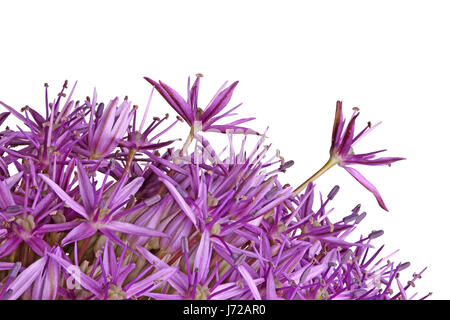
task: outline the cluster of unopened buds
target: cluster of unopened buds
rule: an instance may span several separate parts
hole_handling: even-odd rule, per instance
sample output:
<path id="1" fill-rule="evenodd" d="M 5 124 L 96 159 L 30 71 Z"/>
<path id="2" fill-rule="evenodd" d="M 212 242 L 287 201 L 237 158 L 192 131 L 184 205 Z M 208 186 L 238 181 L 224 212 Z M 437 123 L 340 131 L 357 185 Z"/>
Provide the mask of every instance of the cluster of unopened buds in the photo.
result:
<path id="1" fill-rule="evenodd" d="M 354 242 L 346 240 L 366 215 L 357 204 L 344 219 L 333 221 L 329 205 L 340 189 L 336 185 L 324 198 L 316 192 L 314 182 L 323 173 L 335 165 L 341 166 L 374 195 L 382 209 L 387 209 L 377 189 L 350 165 L 388 165 L 403 158 L 377 156 L 383 150 L 361 154 L 353 152 L 354 145 L 377 126 L 369 124 L 360 132 L 355 134 L 355 123 L 359 113 L 357 108 L 346 125 L 342 115 L 342 102 L 337 102 L 329 160 L 317 173 L 296 188 L 281 184 L 278 177 L 294 164 L 264 146 L 265 134 L 242 126 L 253 118 L 226 121 L 239 106 L 227 108 L 237 84 L 223 85 L 204 109 L 198 106 L 200 75 L 189 84 L 186 99 L 164 83 L 145 78 L 153 87 L 141 122 L 137 118 L 137 108 L 126 98 L 101 102 L 96 91 L 82 102 L 72 99 L 76 84 L 68 91 L 67 81 L 54 99 L 50 99 L 46 85 L 43 112 L 28 106 L 18 110 L 0 101 L 6 112 L 0 114 L 0 239 L 0 299 L 261 299 L 410 299 L 416 297 L 409 290 L 424 271 L 414 273 L 412 279 L 400 280 L 400 272 L 410 266 L 408 262 L 393 262 L 370 243 L 382 235 L 382 230 L 374 231 Z M 175 120 L 148 116 L 150 103 L 155 89 L 178 114 Z M 210 131 L 228 135 L 229 143 L 225 150 L 216 151 L 207 139 Z M 187 140 L 168 140 L 163 137 L 173 126 L 190 127 Z M 236 149 L 236 134 L 241 134 L 242 144 Z M 247 147 L 251 139 L 258 139 L 255 145 Z"/>

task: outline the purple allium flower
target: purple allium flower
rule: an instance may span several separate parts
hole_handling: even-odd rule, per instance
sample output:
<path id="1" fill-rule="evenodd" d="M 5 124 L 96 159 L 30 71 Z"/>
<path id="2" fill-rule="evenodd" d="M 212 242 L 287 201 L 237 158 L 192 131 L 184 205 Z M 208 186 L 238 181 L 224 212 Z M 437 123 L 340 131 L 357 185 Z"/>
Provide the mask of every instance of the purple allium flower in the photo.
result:
<path id="1" fill-rule="evenodd" d="M 137 108 L 126 98 L 120 103 L 116 97 L 106 105 L 98 99 L 96 91 L 83 102 L 72 100 L 75 84 L 66 98 L 67 81 L 51 103 L 46 85 L 44 115 L 27 105 L 19 111 L 0 101 L 8 111 L 0 114 L 0 125 L 14 117 L 21 122 L 15 131 L 8 127 L 0 133 L 0 299 L 243 299 L 297 299 L 411 299 L 415 297 L 410 291 L 425 269 L 416 274 L 406 283 L 398 276 L 410 266 L 409 262 L 393 263 L 390 255 L 381 257 L 383 247 L 375 248 L 372 241 L 383 235 L 383 230 L 376 230 L 354 242 L 348 239 L 367 214 L 358 204 L 342 219 L 334 220 L 330 203 L 340 193 L 337 185 L 324 198 L 312 182 L 334 164 L 342 166 L 375 195 L 382 207 L 386 208 L 377 190 L 349 165 L 358 164 L 374 165 L 389 164 L 402 158 L 374 158 L 378 152 L 354 154 L 351 147 L 373 128 L 369 125 L 354 137 L 356 111 L 345 129 L 342 117 L 342 104 L 338 102 L 329 163 L 294 191 L 290 185 L 282 185 L 279 179 L 294 163 L 286 160 L 277 152 L 272 155 L 264 133 L 253 146 L 254 135 L 244 135 L 241 146 L 236 148 L 235 133 L 257 133 L 257 131 L 237 126 L 251 118 L 216 126 L 215 121 L 230 115 L 237 107 L 221 113 L 227 105 L 237 82 L 224 89 L 224 85 L 203 112 L 197 107 L 199 75 L 193 85 L 189 87 L 187 101 L 166 85 L 146 78 L 180 115 L 176 120 L 162 128 L 169 116 L 156 117 L 145 127 L 153 90 L 144 112 L 144 119 L 137 125 Z M 176 147 L 177 140 L 159 140 L 182 119 L 190 125 L 191 131 L 180 153 Z M 230 144 L 219 153 L 207 138 L 208 131 L 219 131 L 227 134 Z M 192 142 L 194 151 L 187 150 Z"/>
<path id="2" fill-rule="evenodd" d="M 177 113 L 184 119 L 194 132 L 209 131 L 226 133 L 228 129 L 236 133 L 257 134 L 257 132 L 251 129 L 239 126 L 241 124 L 256 118 L 245 118 L 233 121 L 233 122 L 221 125 L 216 124 L 217 121 L 227 117 L 235 115 L 234 111 L 242 105 L 240 104 L 234 107 L 222 114 L 220 114 L 227 106 L 232 96 L 234 90 L 238 83 L 238 80 L 225 88 L 226 82 L 221 86 L 208 105 L 203 109 L 198 106 L 198 99 L 200 80 L 203 75 L 197 73 L 196 80 L 190 88 L 190 77 L 188 83 L 187 101 L 178 93 L 170 87 L 161 81 L 157 82 L 147 77 L 144 78 L 154 86 L 154 87 Z"/>
<path id="3" fill-rule="evenodd" d="M 379 204 L 384 210 L 388 210 L 379 192 L 373 184 L 369 181 L 358 171 L 348 165 L 366 165 L 373 166 L 390 165 L 394 162 L 406 159 L 399 157 L 387 157 L 375 158 L 377 154 L 386 151 L 386 149 L 367 153 L 359 154 L 354 154 L 353 146 L 382 122 L 373 125 L 369 122 L 362 131 L 355 135 L 355 123 L 359 113 L 359 109 L 355 108 L 350 120 L 345 128 L 345 120 L 342 115 L 342 101 L 337 101 L 336 106 L 336 110 L 331 142 L 330 153 L 330 158 L 320 170 L 302 185 L 295 190 L 299 192 L 305 188 L 308 183 L 314 180 L 330 168 L 337 164 L 342 167 L 375 196 Z"/>

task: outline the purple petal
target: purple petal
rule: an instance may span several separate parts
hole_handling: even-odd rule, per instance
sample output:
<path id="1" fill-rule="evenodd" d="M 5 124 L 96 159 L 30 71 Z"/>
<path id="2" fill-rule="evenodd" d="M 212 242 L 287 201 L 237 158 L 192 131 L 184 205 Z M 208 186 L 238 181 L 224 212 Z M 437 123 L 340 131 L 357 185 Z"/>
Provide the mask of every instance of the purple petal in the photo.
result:
<path id="1" fill-rule="evenodd" d="M 1 244 L 0 249 L 0 258 L 7 256 L 14 251 L 23 240 L 19 237 L 18 236 L 14 236 L 14 237 L 8 239 L 3 243 Z"/>
<path id="2" fill-rule="evenodd" d="M 23 175 L 23 171 L 21 171 L 14 175 L 5 179 L 6 185 L 7 183 L 8 188 L 12 188 L 21 178 Z"/>
<path id="3" fill-rule="evenodd" d="M 16 264 L 12 262 L 0 262 L 0 271 L 10 270 L 13 269 Z"/>
<path id="4" fill-rule="evenodd" d="M 52 232 L 57 232 L 69 230 L 74 228 L 80 224 L 84 222 L 80 221 L 70 221 L 72 222 L 68 222 L 56 224 L 48 224 L 44 225 L 35 231 L 34 234 L 42 234 Z"/>
<path id="5" fill-rule="evenodd" d="M 405 158 L 397 157 L 384 157 L 373 159 L 363 159 L 356 157 L 359 155 L 355 155 L 351 157 L 344 160 L 342 164 L 358 164 L 376 166 L 383 165 L 387 165 L 397 161 L 404 160 L 405 160 Z"/>
<path id="6" fill-rule="evenodd" d="M 336 108 L 334 124 L 332 134 L 332 140 L 331 149 L 333 149 L 337 146 L 338 142 L 342 129 L 343 125 L 342 118 L 342 101 L 337 101 L 336 104 Z"/>
<path id="7" fill-rule="evenodd" d="M 84 205 L 87 211 L 92 211 L 94 207 L 94 191 L 92 185 L 89 180 L 89 178 L 84 168 L 78 159 L 76 159 L 76 163 L 78 171 L 78 178 L 80 194 Z"/>
<path id="8" fill-rule="evenodd" d="M 38 174 L 49 186 L 58 196 L 61 200 L 65 202 L 67 205 L 86 219 L 88 219 L 89 218 L 83 206 L 82 206 L 77 202 L 72 199 L 66 192 L 59 187 L 56 183 L 46 176 L 42 174 Z"/>
<path id="9" fill-rule="evenodd" d="M 59 285 L 59 281 L 61 276 L 61 266 L 57 262 L 50 258 L 48 265 L 45 271 L 44 286 L 42 291 L 42 295 L 41 300 L 55 300 L 57 295 L 57 290 Z"/>
<path id="10" fill-rule="evenodd" d="M 121 203 L 128 199 L 131 196 L 135 194 L 139 190 L 142 185 L 144 181 L 144 177 L 137 177 L 125 186 L 119 190 L 114 199 L 115 204 L 116 203 Z"/>
<path id="11" fill-rule="evenodd" d="M 167 188 L 174 199 L 176 201 L 183 211 L 185 213 L 195 226 L 196 226 L 196 218 L 193 212 L 184 199 L 179 193 L 175 187 L 168 181 L 165 179 L 159 178 L 159 180 L 163 182 Z"/>
<path id="12" fill-rule="evenodd" d="M 154 284 L 155 280 L 162 281 L 168 280 L 177 270 L 176 268 L 170 267 L 165 267 L 155 272 L 143 280 L 140 281 L 130 286 L 130 287 L 127 291 L 127 298 L 130 298 L 132 296 L 140 294 L 138 293 L 144 293 L 138 296 L 146 295 L 144 291 Z"/>
<path id="13" fill-rule="evenodd" d="M 125 233 L 139 236 L 154 237 L 169 237 L 169 236 L 162 232 L 157 231 L 149 228 L 139 226 L 129 223 L 117 221 L 111 221 L 104 225 L 104 227 L 112 231 Z"/>
<path id="14" fill-rule="evenodd" d="M 371 192 L 373 193 L 377 200 L 380 207 L 387 211 L 389 211 L 386 206 L 382 199 L 380 194 L 373 184 L 370 183 L 365 177 L 361 175 L 361 173 L 354 169 L 350 167 L 344 166 L 343 168 L 348 172 L 360 183 L 367 189 Z"/>
<path id="15" fill-rule="evenodd" d="M 270 270 L 266 281 L 266 299 L 269 300 L 276 300 L 280 299 L 276 293 L 275 281 L 274 278 L 272 270 Z"/>
<path id="16" fill-rule="evenodd" d="M 84 222 L 79 225 L 70 231 L 66 236 L 61 242 L 61 245 L 64 246 L 75 241 L 77 241 L 88 238 L 95 234 L 98 230 L 96 229 L 88 223 Z"/>
<path id="17" fill-rule="evenodd" d="M 238 268 L 239 271 L 249 287 L 249 288 L 255 299 L 256 300 L 262 300 L 258 289 L 256 285 L 255 281 L 251 276 L 247 270 L 244 265 L 241 264 Z"/>
<path id="18" fill-rule="evenodd" d="M 176 272 L 168 281 L 180 294 L 187 293 L 188 285 L 188 279 L 186 275 L 180 272 Z M 156 266 L 156 268 L 160 269 L 170 267 L 166 263 L 151 253 L 143 247 L 138 246 L 136 248 L 147 261 Z"/>
<path id="19" fill-rule="evenodd" d="M 192 115 L 192 112 L 190 112 L 189 107 L 186 101 L 174 90 L 165 84 L 160 81 L 160 83 L 154 81 L 148 77 L 144 77 L 144 79 L 151 83 L 162 96 L 169 104 L 183 119 L 187 121 L 189 125 L 193 125 L 195 119 Z"/>
<path id="20" fill-rule="evenodd" d="M 35 262 L 29 266 L 13 281 L 9 287 L 10 290 L 12 290 L 12 294 L 8 298 L 8 300 L 15 300 L 19 298 L 31 285 L 35 280 L 42 272 L 46 264 L 48 259 L 47 257 L 43 257 Z"/>
<path id="21" fill-rule="evenodd" d="M 7 184 L 5 181 L 0 181 L 0 207 L 4 208 L 15 205 L 15 203 L 11 193 Z"/>
<path id="22" fill-rule="evenodd" d="M 338 149 L 338 153 L 344 157 L 346 157 L 352 145 L 353 141 L 354 131 L 355 127 L 355 123 L 359 113 L 355 113 L 352 117 L 343 136 Z"/>
<path id="23" fill-rule="evenodd" d="M 29 121 L 21 114 L 13 108 L 7 105 L 1 101 L 0 100 L 0 104 L 3 106 L 13 114 L 24 123 L 27 124 L 32 124 L 35 129 L 39 129 L 35 124 Z"/>
<path id="24" fill-rule="evenodd" d="M 234 90 L 238 83 L 238 81 L 235 81 L 235 82 L 218 94 L 210 104 L 209 106 L 201 116 L 200 119 L 203 122 L 207 122 L 208 120 L 216 115 L 226 107 L 232 96 Z"/>
<path id="25" fill-rule="evenodd" d="M 103 297 L 104 293 L 100 285 L 96 281 L 85 274 L 79 269 L 79 267 L 71 263 L 65 259 L 56 255 L 51 253 L 47 253 L 48 256 L 55 261 L 69 273 L 75 281 L 78 284 L 90 291 L 98 297 Z"/>
<path id="26" fill-rule="evenodd" d="M 202 282 L 207 275 L 209 270 L 210 256 L 210 238 L 208 230 L 205 229 L 202 234 L 200 242 L 198 247 L 194 261 L 194 270 L 198 269 L 198 282 Z"/>
<path id="27" fill-rule="evenodd" d="M 97 148 L 97 150 L 102 154 L 108 154 L 113 151 L 113 150 L 117 145 L 117 140 L 123 138 L 123 137 L 131 119 L 132 113 L 129 109 L 132 102 L 124 101 L 118 109 L 119 117 L 115 121 L 113 126 L 110 131 L 105 131 Z"/>
<path id="28" fill-rule="evenodd" d="M 3 124 L 3 123 L 10 114 L 10 112 L 2 112 L 4 113 L 0 113 L 0 125 Z"/>
<path id="29" fill-rule="evenodd" d="M 110 101 L 107 108 L 103 114 L 98 125 L 95 130 L 92 137 L 89 137 L 89 148 L 91 152 L 95 154 L 102 148 L 105 143 L 110 132 L 114 123 L 115 113 L 117 104 L 119 100 L 117 96 L 116 98 Z"/>
<path id="30" fill-rule="evenodd" d="M 46 251 L 51 249 L 49 244 L 45 241 L 39 238 L 35 237 L 32 237 L 24 241 L 28 244 L 26 245 L 30 246 L 32 249 L 32 250 L 40 256 L 43 257 Z"/>

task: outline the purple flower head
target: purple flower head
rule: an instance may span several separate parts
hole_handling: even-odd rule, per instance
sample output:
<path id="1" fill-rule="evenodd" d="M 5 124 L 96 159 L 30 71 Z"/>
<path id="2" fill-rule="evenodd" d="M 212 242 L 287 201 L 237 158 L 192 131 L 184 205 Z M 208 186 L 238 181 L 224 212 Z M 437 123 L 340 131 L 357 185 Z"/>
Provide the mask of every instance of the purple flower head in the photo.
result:
<path id="1" fill-rule="evenodd" d="M 67 299 L 72 300 L 137 299 L 232 299 L 236 300 L 377 299 L 412 299 L 411 290 L 424 271 L 414 274 L 406 284 L 400 274 L 410 266 L 409 262 L 393 263 L 391 254 L 381 257 L 382 246 L 377 248 L 375 244 L 384 233 L 380 229 L 354 240 L 350 237 L 367 215 L 358 204 L 341 219 L 334 219 L 334 213 L 343 209 L 329 207 L 341 188 L 336 185 L 324 196 L 312 182 L 334 164 L 342 166 L 377 196 L 381 207 L 386 208 L 377 190 L 349 165 L 357 164 L 376 165 L 389 164 L 402 158 L 376 158 L 377 152 L 354 154 L 352 146 L 376 126 L 368 126 L 355 136 L 354 129 L 358 112 L 354 113 L 346 128 L 342 119 L 342 104 L 338 101 L 329 162 L 295 191 L 289 184 L 281 184 L 281 178 L 295 162 L 283 158 L 279 151 L 273 153 L 264 133 L 259 137 L 244 135 L 239 146 L 233 135 L 237 133 L 254 133 L 258 131 L 238 126 L 252 117 L 217 126 L 216 121 L 231 115 L 237 107 L 225 111 L 237 82 L 228 87 L 223 86 L 203 111 L 197 106 L 200 75 L 192 86 L 188 85 L 187 101 L 165 84 L 146 78 L 179 114 L 176 120 L 164 127 L 166 118 L 152 117 L 149 126 L 145 126 L 153 90 L 144 112 L 144 118 L 138 125 L 136 108 L 125 98 L 121 103 L 117 97 L 106 104 L 97 102 L 97 92 L 82 102 L 72 100 L 75 84 L 66 98 L 67 82 L 53 100 L 49 100 L 46 85 L 44 113 L 27 106 L 18 111 L 1 102 L 8 112 L 0 113 L 0 125 L 15 116 L 18 126 L 0 131 L 0 299 Z M 176 144 L 180 139 L 166 140 L 164 135 L 182 119 L 190 125 L 191 131 L 180 152 Z M 214 142 L 200 135 L 202 131 L 219 131 L 227 134 L 229 143 L 223 151 L 215 149 Z M 192 142 L 193 150 L 187 148 Z"/>
<path id="2" fill-rule="evenodd" d="M 196 80 L 190 88 L 190 80 L 188 80 L 188 84 L 187 101 L 178 93 L 166 84 L 161 81 L 157 82 L 147 77 L 143 77 L 156 88 L 156 89 L 175 111 L 184 119 L 194 132 L 208 131 L 225 133 L 227 130 L 231 130 L 235 133 L 258 134 L 256 131 L 239 125 L 256 118 L 244 118 L 225 124 L 220 125 L 215 123 L 220 119 L 235 115 L 234 111 L 242 105 L 240 104 L 232 108 L 224 113 L 220 114 L 227 106 L 232 96 L 234 90 L 238 83 L 238 80 L 225 88 L 226 84 L 225 82 L 207 106 L 203 109 L 198 106 L 198 99 L 200 80 L 203 75 L 197 73 Z"/>
<path id="3" fill-rule="evenodd" d="M 359 154 L 354 154 L 353 146 L 376 127 L 381 123 L 373 125 L 369 122 L 365 128 L 355 135 L 355 123 L 360 111 L 356 107 L 347 126 L 345 128 L 345 120 L 342 115 L 342 101 L 337 101 L 336 108 L 335 118 L 332 135 L 332 139 L 330 151 L 331 161 L 335 161 L 355 178 L 360 183 L 371 192 L 374 194 L 379 204 L 384 210 L 388 211 L 388 210 L 378 190 L 358 171 L 348 165 L 367 165 L 371 166 L 390 165 L 394 162 L 406 159 L 399 157 L 384 157 L 376 158 L 376 154 L 386 151 L 385 149 L 367 153 Z"/>

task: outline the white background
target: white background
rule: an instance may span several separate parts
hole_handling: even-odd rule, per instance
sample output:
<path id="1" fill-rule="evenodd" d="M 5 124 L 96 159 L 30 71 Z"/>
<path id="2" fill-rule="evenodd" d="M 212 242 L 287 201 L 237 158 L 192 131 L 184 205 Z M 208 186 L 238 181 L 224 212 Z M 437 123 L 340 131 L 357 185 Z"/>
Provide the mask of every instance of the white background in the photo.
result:
<path id="1" fill-rule="evenodd" d="M 383 228 L 385 234 L 376 244 L 387 244 L 386 254 L 398 248 L 397 261 L 412 261 L 412 266 L 401 275 L 405 281 L 415 271 L 430 267 L 415 289 L 423 295 L 432 290 L 434 299 L 450 299 L 448 287 L 450 217 L 449 206 L 449 144 L 448 140 L 450 71 L 450 8 L 447 1 L 242 1 L 164 1 L 37 1 L 3 1 L 0 6 L 0 99 L 18 109 L 27 104 L 43 111 L 43 82 L 49 82 L 54 95 L 64 80 L 78 81 L 77 98 L 82 99 L 96 86 L 101 100 L 127 95 L 143 109 L 151 87 L 142 79 L 144 75 L 163 80 L 184 94 L 187 78 L 199 72 L 205 74 L 200 92 L 202 102 L 206 103 L 225 80 L 241 80 L 231 104 L 242 102 L 241 115 L 258 117 L 251 126 L 262 131 L 269 124 L 269 140 L 286 158 L 295 160 L 295 164 L 281 179 L 294 185 L 300 184 L 327 160 L 336 99 L 343 99 L 345 112 L 349 116 L 354 105 L 361 109 L 360 128 L 369 120 L 384 123 L 358 145 L 357 151 L 371 151 L 388 147 L 388 155 L 407 157 L 391 167 L 359 168 L 378 188 L 391 212 L 387 213 L 378 207 L 374 198 L 341 168 L 334 168 L 316 183 L 325 194 L 336 183 L 342 187 L 334 203 L 337 217 L 348 214 L 350 209 L 360 201 L 369 215 L 361 225 L 360 233 Z M 162 115 L 170 109 L 158 96 L 152 106 L 151 115 Z M 182 126 L 171 134 L 185 136 L 188 129 Z"/>

